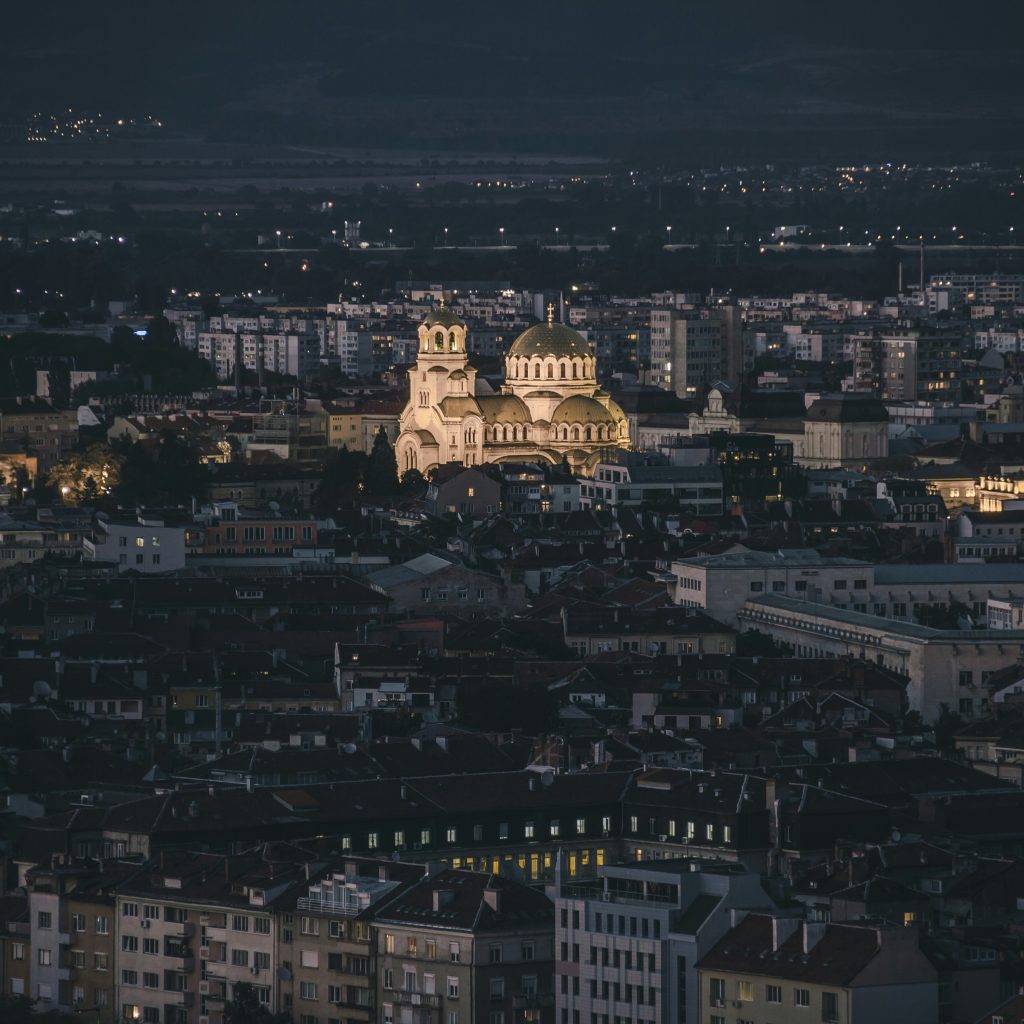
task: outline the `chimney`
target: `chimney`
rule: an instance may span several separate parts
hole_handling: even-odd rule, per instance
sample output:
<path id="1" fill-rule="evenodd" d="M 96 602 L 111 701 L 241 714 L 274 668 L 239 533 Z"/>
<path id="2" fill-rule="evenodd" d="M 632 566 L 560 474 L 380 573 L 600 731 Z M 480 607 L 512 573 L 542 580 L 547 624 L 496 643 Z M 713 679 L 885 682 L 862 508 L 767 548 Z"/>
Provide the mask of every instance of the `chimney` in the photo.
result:
<path id="1" fill-rule="evenodd" d="M 781 947 L 795 932 L 800 922 L 797 918 L 781 918 L 772 916 L 772 951 L 777 952 Z"/>
<path id="2" fill-rule="evenodd" d="M 819 942 L 824 938 L 827 927 L 827 923 L 818 921 L 814 922 L 806 921 L 803 924 L 803 954 L 809 954 Z"/>
<path id="3" fill-rule="evenodd" d="M 500 890 L 488 887 L 484 891 L 483 895 L 485 904 L 496 914 L 501 912 L 501 894 Z"/>
<path id="4" fill-rule="evenodd" d="M 378 870 L 378 879 L 381 881 L 387 881 L 389 877 L 389 866 L 385 863 L 380 863 Z"/>

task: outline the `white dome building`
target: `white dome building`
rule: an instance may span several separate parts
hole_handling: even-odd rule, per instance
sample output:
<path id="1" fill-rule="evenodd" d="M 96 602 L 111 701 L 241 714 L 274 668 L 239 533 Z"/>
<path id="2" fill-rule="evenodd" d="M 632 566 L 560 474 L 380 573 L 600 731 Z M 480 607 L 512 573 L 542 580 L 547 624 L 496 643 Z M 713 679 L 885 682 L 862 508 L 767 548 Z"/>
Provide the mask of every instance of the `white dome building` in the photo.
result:
<path id="1" fill-rule="evenodd" d="M 597 383 L 595 358 L 588 342 L 574 330 L 553 320 L 553 307 L 549 307 L 547 322 L 528 327 L 512 344 L 505 358 L 505 382 L 499 395 L 477 385 L 475 369 L 469 364 L 466 348 L 466 325 L 442 303 L 419 327 L 419 352 L 416 366 L 409 372 L 410 398 L 401 416 L 396 451 L 399 473 L 415 468 L 424 473 L 445 462 L 459 461 L 466 465 L 510 460 L 560 462 L 565 458 L 574 469 L 584 469 L 607 447 L 628 447 L 628 425 L 624 412 Z"/>

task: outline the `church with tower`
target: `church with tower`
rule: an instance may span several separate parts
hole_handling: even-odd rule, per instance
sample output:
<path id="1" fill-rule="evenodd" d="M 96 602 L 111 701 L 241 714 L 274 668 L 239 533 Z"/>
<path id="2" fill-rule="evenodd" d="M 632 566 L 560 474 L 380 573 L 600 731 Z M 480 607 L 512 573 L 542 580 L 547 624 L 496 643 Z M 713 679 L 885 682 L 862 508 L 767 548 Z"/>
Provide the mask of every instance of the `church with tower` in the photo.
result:
<path id="1" fill-rule="evenodd" d="M 442 302 L 418 327 L 419 345 L 416 366 L 409 371 L 409 399 L 401 415 L 395 448 L 399 474 L 414 468 L 425 474 L 438 465 L 454 461 L 469 465 L 503 461 L 566 462 L 575 470 L 584 472 L 609 448 L 628 448 L 628 423 L 624 412 L 597 383 L 595 357 L 589 344 L 579 333 L 554 320 L 553 306 L 548 308 L 547 321 L 528 328 L 513 342 L 505 356 L 505 381 L 497 393 L 478 374 L 467 358 L 467 325 Z"/>

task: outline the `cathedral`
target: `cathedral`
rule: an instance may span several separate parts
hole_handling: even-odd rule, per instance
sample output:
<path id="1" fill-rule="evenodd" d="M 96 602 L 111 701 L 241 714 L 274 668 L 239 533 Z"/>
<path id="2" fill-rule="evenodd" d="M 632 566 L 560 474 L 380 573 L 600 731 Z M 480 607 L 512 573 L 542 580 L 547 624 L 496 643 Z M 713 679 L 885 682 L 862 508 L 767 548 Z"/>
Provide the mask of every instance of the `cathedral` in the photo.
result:
<path id="1" fill-rule="evenodd" d="M 628 427 L 625 413 L 597 383 L 595 357 L 587 341 L 579 333 L 556 321 L 549 305 L 547 321 L 528 328 L 512 343 L 505 357 L 505 382 L 496 393 L 468 361 L 466 324 L 442 303 L 418 328 L 419 346 L 416 366 L 409 372 L 410 394 L 399 423 L 400 431 L 395 447 L 399 473 L 415 469 L 425 474 L 438 465 L 454 461 L 468 465 L 506 461 L 567 462 L 573 469 L 586 471 L 600 457 L 601 449 L 628 447 Z"/>

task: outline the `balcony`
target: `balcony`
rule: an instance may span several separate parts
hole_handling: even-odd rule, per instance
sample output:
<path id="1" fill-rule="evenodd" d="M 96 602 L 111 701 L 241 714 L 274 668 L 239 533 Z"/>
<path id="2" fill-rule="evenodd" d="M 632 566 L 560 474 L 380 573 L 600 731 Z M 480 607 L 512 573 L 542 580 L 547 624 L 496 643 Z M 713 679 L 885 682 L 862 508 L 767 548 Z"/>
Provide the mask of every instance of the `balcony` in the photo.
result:
<path id="1" fill-rule="evenodd" d="M 554 995 L 551 993 L 520 993 L 512 995 L 512 1005 L 514 1010 L 544 1009 L 554 1006 Z"/>
<path id="2" fill-rule="evenodd" d="M 441 1003 L 441 998 L 439 994 L 431 993 L 412 992 L 404 990 L 398 990 L 393 993 L 395 1000 L 402 1005 L 421 1007 L 436 1009 L 440 1007 Z"/>

